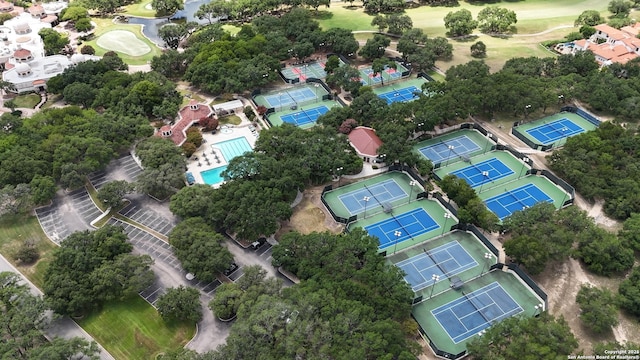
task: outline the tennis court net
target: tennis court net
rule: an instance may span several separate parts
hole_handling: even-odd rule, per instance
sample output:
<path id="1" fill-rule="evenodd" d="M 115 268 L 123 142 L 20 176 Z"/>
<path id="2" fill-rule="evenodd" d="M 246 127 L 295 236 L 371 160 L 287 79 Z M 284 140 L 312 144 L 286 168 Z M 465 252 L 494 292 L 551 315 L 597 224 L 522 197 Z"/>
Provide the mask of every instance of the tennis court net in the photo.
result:
<path id="1" fill-rule="evenodd" d="M 472 305 L 476 310 L 483 318 L 487 323 L 489 323 L 491 322 L 480 309 L 475 303 L 473 299 L 469 297 L 466 293 L 462 292 L 465 297 Z"/>
<path id="2" fill-rule="evenodd" d="M 444 276 L 448 278 L 448 273 L 442 266 L 433 256 L 428 250 L 424 249 L 423 250 L 424 252 L 432 261 L 440 270 L 444 275 Z"/>

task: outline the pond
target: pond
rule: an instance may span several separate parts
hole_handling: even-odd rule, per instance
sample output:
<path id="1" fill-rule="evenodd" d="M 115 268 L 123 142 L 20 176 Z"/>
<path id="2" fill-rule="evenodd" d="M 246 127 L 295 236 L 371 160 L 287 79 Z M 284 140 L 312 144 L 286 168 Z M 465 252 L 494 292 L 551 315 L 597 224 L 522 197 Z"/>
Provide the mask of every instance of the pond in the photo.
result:
<path id="1" fill-rule="evenodd" d="M 164 43 L 158 35 L 159 29 L 170 22 L 194 21 L 200 24 L 209 24 L 207 19 L 200 20 L 194 15 L 201 5 L 208 3 L 212 0 L 187 0 L 184 4 L 184 9 L 176 12 L 175 14 L 168 18 L 143 18 L 132 16 L 128 17 L 128 24 L 144 25 L 142 31 L 144 35 L 159 46 L 163 47 Z"/>

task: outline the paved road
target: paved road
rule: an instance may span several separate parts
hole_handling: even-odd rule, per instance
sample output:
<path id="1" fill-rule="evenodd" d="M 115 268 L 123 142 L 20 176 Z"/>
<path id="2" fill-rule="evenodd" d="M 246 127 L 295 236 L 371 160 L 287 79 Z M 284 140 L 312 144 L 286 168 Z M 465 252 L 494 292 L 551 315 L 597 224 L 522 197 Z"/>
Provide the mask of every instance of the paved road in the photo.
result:
<path id="1" fill-rule="evenodd" d="M 62 317 L 52 322 L 50 328 L 45 331 L 48 338 L 61 337 L 67 339 L 75 337 L 80 337 L 90 341 L 96 341 L 92 337 L 81 328 L 78 324 L 68 317 Z M 32 293 L 37 296 L 42 296 L 42 292 L 25 277 L 11 264 L 0 254 L 0 272 L 10 271 L 20 275 L 24 283 L 28 285 Z M 100 360 L 114 360 L 113 356 L 106 351 L 100 344 L 98 344 L 100 351 Z"/>

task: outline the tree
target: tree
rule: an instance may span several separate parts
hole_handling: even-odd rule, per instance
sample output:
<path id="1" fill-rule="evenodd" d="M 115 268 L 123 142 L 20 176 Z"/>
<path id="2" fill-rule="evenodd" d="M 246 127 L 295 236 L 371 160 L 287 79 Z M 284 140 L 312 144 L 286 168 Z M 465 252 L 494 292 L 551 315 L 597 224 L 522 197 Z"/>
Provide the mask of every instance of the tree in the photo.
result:
<path id="1" fill-rule="evenodd" d="M 557 319 L 545 312 L 538 317 L 511 317 L 489 327 L 484 335 L 476 337 L 467 345 L 468 353 L 475 359 L 479 360 L 500 359 L 514 359 L 521 358 L 523 354 L 535 354 L 536 359 L 547 360 L 555 360 L 561 358 L 565 358 L 567 354 L 572 354 L 578 347 L 578 343 L 566 321 L 561 317 Z"/>
<path id="2" fill-rule="evenodd" d="M 111 208 L 115 208 L 119 207 L 122 203 L 124 196 L 132 192 L 135 188 L 133 184 L 131 184 L 124 180 L 119 181 L 112 181 L 105 184 L 98 190 L 97 195 L 98 200 L 102 201 L 106 206 Z"/>
<path id="3" fill-rule="evenodd" d="M 40 254 L 33 240 L 25 240 L 20 247 L 16 253 L 13 258 L 23 264 L 31 264 L 35 263 L 38 259 Z"/>
<path id="4" fill-rule="evenodd" d="M 192 186 L 183 188 L 171 197 L 170 206 L 170 210 L 177 216 L 184 219 L 192 217 L 204 216 L 212 204 L 211 200 L 214 189 L 210 186 L 201 184 L 196 184 Z"/>
<path id="5" fill-rule="evenodd" d="M 340 66 L 340 60 L 338 56 L 333 55 L 328 57 L 327 61 L 326 61 L 324 69 L 327 74 L 333 74 L 335 70 L 339 68 Z"/>
<path id="6" fill-rule="evenodd" d="M 152 0 L 151 6 L 156 12 L 156 17 L 161 17 L 170 15 L 174 14 L 178 10 L 184 10 L 184 3 L 179 0 Z"/>
<path id="7" fill-rule="evenodd" d="M 463 36 L 467 36 L 471 34 L 478 26 L 478 21 L 474 20 L 472 15 L 470 11 L 466 9 L 462 9 L 455 12 L 450 12 L 446 15 L 444 19 L 445 27 L 448 30 L 447 35 L 455 37 Z"/>
<path id="8" fill-rule="evenodd" d="M 6 185 L 0 189 L 0 216 L 6 214 L 18 214 L 27 211 L 32 206 L 30 193 L 32 192 L 28 184 L 19 184 L 17 185 Z"/>
<path id="9" fill-rule="evenodd" d="M 452 200 L 460 207 L 464 207 L 469 201 L 477 196 L 475 192 L 468 183 L 464 180 L 453 175 L 446 175 L 441 181 L 439 185 L 443 191 L 447 194 L 448 198 Z"/>
<path id="10" fill-rule="evenodd" d="M 612 13 L 612 17 L 617 18 L 624 18 L 628 17 L 631 9 L 633 5 L 632 3 L 626 0 L 613 0 L 609 2 L 607 9 Z"/>
<path id="11" fill-rule="evenodd" d="M 76 105 L 80 105 L 84 108 L 90 108 L 97 94 L 97 90 L 92 86 L 87 83 L 77 83 L 71 84 L 65 87 L 62 93 L 64 98 L 67 103 Z"/>
<path id="12" fill-rule="evenodd" d="M 31 197 L 31 201 L 36 205 L 41 205 L 46 203 L 50 201 L 55 197 L 56 191 L 56 185 L 54 179 L 50 176 L 44 176 L 37 174 L 39 175 L 35 175 L 29 185 Z"/>
<path id="13" fill-rule="evenodd" d="M 69 39 L 61 34 L 57 31 L 53 29 L 49 28 L 44 28 L 39 31 L 38 35 L 42 38 L 46 55 L 52 55 L 59 54 L 65 46 L 69 45 Z"/>
<path id="14" fill-rule="evenodd" d="M 640 267 L 635 267 L 627 278 L 620 283 L 618 293 L 619 294 L 618 299 L 621 307 L 630 313 L 637 317 L 640 317 Z"/>
<path id="15" fill-rule="evenodd" d="M 474 57 L 482 57 L 486 56 L 486 49 L 487 51 L 486 45 L 481 41 L 479 41 L 471 45 L 470 51 L 471 49 L 471 55 Z"/>
<path id="16" fill-rule="evenodd" d="M 95 55 L 95 49 L 90 45 L 84 45 L 80 50 L 81 55 L 82 54 L 89 55 Z"/>
<path id="17" fill-rule="evenodd" d="M 200 280 L 209 282 L 214 280 L 217 273 L 220 273 L 227 268 L 233 261 L 233 257 L 226 247 L 221 246 L 223 239 L 222 235 L 216 233 L 201 217 L 192 217 L 180 223 L 173 229 L 169 235 L 169 241 L 174 248 L 174 252 L 181 262 L 184 269 L 193 274 Z"/>
<path id="18" fill-rule="evenodd" d="M 622 230 L 618 233 L 618 237 L 625 242 L 627 246 L 635 250 L 636 251 L 640 251 L 640 213 L 632 213 L 629 218 L 624 221 Z"/>
<path id="19" fill-rule="evenodd" d="M 593 26 L 600 24 L 604 22 L 600 14 L 597 10 L 584 10 L 574 22 L 574 26 L 584 25 Z"/>
<path id="20" fill-rule="evenodd" d="M 0 357 L 4 359 L 69 359 L 79 356 L 94 360 L 99 358 L 97 346 L 95 342 L 88 343 L 86 340 L 78 338 L 67 339 L 55 338 L 49 342 L 43 337 L 43 332 L 51 322 L 52 317 L 46 314 L 47 307 L 42 298 L 32 295 L 27 286 L 21 284 L 21 280 L 18 275 L 10 272 L 0 272 L 0 337 L 4 340 L 0 344 Z"/>
<path id="21" fill-rule="evenodd" d="M 77 20 L 74 25 L 76 31 L 81 32 L 87 32 L 93 28 L 93 26 L 90 19 L 88 18 L 84 18 Z"/>
<path id="22" fill-rule="evenodd" d="M 579 30 L 580 34 L 581 34 L 582 38 L 587 39 L 591 37 L 596 31 L 596 30 L 593 26 L 587 25 L 582 25 Z"/>
<path id="23" fill-rule="evenodd" d="M 576 296 L 576 302 L 580 307 L 580 318 L 587 327 L 597 333 L 605 333 L 618 324 L 617 309 L 614 296 L 608 289 L 593 287 L 587 284 L 583 284 L 578 292 Z"/>
<path id="24" fill-rule="evenodd" d="M 166 46 L 174 50 L 178 48 L 182 40 L 183 40 L 189 35 L 191 31 L 197 27 L 197 23 L 192 22 L 188 22 L 183 24 L 175 24 L 171 23 L 163 26 L 158 30 L 158 35 L 164 42 Z"/>
<path id="25" fill-rule="evenodd" d="M 388 27 L 387 18 L 385 15 L 381 14 L 377 14 L 372 20 L 371 22 L 371 26 L 375 26 L 378 28 L 378 32 L 384 32 L 384 30 Z"/>
<path id="26" fill-rule="evenodd" d="M 199 9 L 195 12 L 194 16 L 200 19 L 206 19 L 211 25 L 215 19 L 221 17 L 227 16 L 231 15 L 233 3 L 225 1 L 213 1 L 211 2 L 200 5 Z"/>
<path id="27" fill-rule="evenodd" d="M 391 14 L 388 15 L 386 20 L 388 29 L 388 33 L 398 35 L 400 35 L 409 30 L 413 28 L 413 23 L 411 17 L 407 15 Z"/>
<path id="28" fill-rule="evenodd" d="M 387 59 L 382 58 L 378 58 L 373 60 L 371 69 L 372 69 L 374 77 L 379 75 L 380 74 L 388 68 L 396 69 L 397 65 L 395 61 Z M 384 87 L 384 81 L 382 76 L 380 77 L 381 81 L 381 83 Z"/>
<path id="29" fill-rule="evenodd" d="M 506 33 L 513 24 L 517 23 L 517 18 L 515 12 L 509 9 L 491 6 L 482 9 L 478 14 L 478 26 L 482 32 L 492 34 Z"/>
<path id="30" fill-rule="evenodd" d="M 302 42 L 298 42 L 293 45 L 291 55 L 298 59 L 300 61 L 310 56 L 315 50 L 314 46 L 311 42 L 303 41 Z"/>
<path id="31" fill-rule="evenodd" d="M 76 5 L 72 5 L 63 10 L 63 13 L 61 17 L 61 21 L 68 21 L 75 22 L 81 19 L 88 18 L 89 14 L 86 8 L 82 6 Z"/>
<path id="32" fill-rule="evenodd" d="M 198 289 L 181 286 L 177 288 L 169 288 L 166 293 L 159 297 L 157 301 L 156 306 L 163 319 L 167 321 L 190 322 L 195 323 L 201 320 L 202 316 L 202 311 L 199 297 L 200 295 Z"/>
<path id="33" fill-rule="evenodd" d="M 621 273 L 632 268 L 634 261 L 634 254 L 632 249 L 622 240 L 605 230 L 600 228 L 595 228 L 590 237 L 580 239 L 577 254 L 582 261 L 587 265 L 588 269 L 597 274 L 607 276 Z"/>
<path id="34" fill-rule="evenodd" d="M 216 288 L 216 295 L 209 303 L 209 307 L 214 314 L 214 315 L 223 320 L 227 320 L 235 317 L 242 300 L 243 292 L 236 283 L 225 283 Z"/>
<path id="35" fill-rule="evenodd" d="M 65 315 L 81 315 L 100 306 L 104 301 L 123 298 L 136 294 L 149 286 L 153 280 L 153 274 L 150 269 L 152 261 L 147 255 L 139 257 L 131 254 L 132 245 L 127 242 L 127 237 L 121 227 L 107 225 L 93 232 L 85 231 L 72 233 L 54 253 L 53 259 L 47 268 L 44 277 L 44 292 L 47 300 L 55 312 Z"/>
<path id="36" fill-rule="evenodd" d="M 386 47 L 390 45 L 390 39 L 382 35 L 375 34 L 373 38 L 367 40 L 364 46 L 360 49 L 359 54 L 368 60 L 372 60 L 384 56 Z"/>

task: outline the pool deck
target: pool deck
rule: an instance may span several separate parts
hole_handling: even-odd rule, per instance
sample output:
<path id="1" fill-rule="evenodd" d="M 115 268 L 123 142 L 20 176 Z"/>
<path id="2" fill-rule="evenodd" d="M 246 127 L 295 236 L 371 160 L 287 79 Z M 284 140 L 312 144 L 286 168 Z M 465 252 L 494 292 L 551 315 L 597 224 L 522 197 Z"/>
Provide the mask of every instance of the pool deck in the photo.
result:
<path id="1" fill-rule="evenodd" d="M 216 162 L 211 154 L 211 145 L 216 143 L 241 137 L 245 137 L 253 150 L 257 137 L 252 134 L 249 128 L 250 123 L 244 114 L 238 113 L 234 115 L 239 116 L 242 120 L 241 125 L 221 125 L 215 135 L 210 132 L 203 132 L 203 143 L 193 155 L 191 158 L 187 159 L 187 171 L 192 173 L 195 179 L 195 184 L 205 184 L 200 172 L 223 166 L 229 164 L 223 156 L 219 156 L 220 163 Z M 204 159 L 203 153 L 206 153 L 210 161 L 209 165 Z M 211 185 L 216 188 L 222 185 L 222 183 Z M 196 156 L 199 160 L 193 160 Z M 226 130 L 222 126 L 227 126 Z"/>

